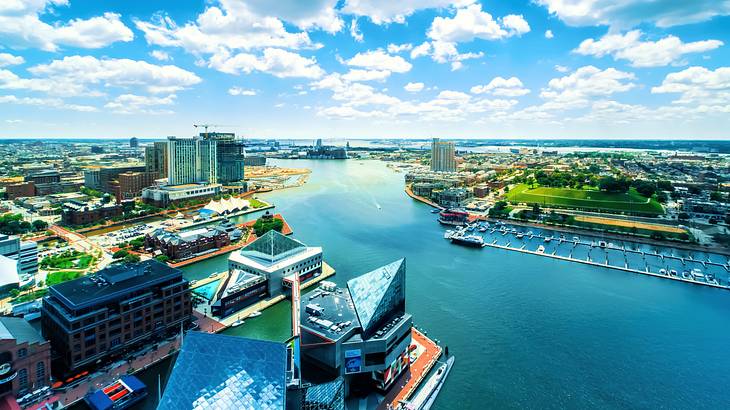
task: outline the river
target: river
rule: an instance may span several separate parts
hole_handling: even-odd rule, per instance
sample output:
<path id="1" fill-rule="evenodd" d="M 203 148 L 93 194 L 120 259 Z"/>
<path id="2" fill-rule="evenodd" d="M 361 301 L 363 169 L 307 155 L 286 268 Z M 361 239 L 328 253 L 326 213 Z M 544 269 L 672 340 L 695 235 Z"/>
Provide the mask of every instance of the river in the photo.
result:
<path id="1" fill-rule="evenodd" d="M 325 260 L 338 271 L 333 280 L 341 285 L 349 279 L 404 256 L 407 260 L 407 309 L 413 316 L 416 325 L 447 346 L 457 361 L 435 405 L 435 409 L 534 408 L 730 408 L 730 397 L 727 393 L 727 374 L 730 364 L 727 342 L 730 338 L 730 294 L 726 291 L 494 248 L 472 249 L 454 246 L 443 239 L 443 228 L 436 223 L 430 208 L 407 197 L 403 191 L 403 176 L 377 161 L 330 161 L 276 160 L 278 166 L 311 168 L 312 174 L 305 186 L 260 195 L 272 203 L 294 229 L 294 237 L 309 245 L 323 247 Z M 290 333 L 289 302 L 283 302 L 226 334 L 283 341 Z M 225 255 L 182 268 L 189 279 L 201 278 L 228 267 Z M 156 381 L 156 375 L 146 374 L 145 382 Z M 249 214 L 236 221 L 257 217 Z M 155 408 L 151 401 L 142 408 Z"/>

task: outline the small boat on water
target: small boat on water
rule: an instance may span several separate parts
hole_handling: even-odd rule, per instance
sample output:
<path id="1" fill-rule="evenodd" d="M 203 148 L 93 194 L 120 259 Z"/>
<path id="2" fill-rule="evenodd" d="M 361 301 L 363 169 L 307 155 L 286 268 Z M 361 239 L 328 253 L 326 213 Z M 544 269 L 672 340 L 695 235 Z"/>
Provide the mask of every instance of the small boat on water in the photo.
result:
<path id="1" fill-rule="evenodd" d="M 601 240 L 601 241 L 598 242 L 598 246 L 602 248 L 606 248 L 607 244 L 606 242 Z"/>
<path id="2" fill-rule="evenodd" d="M 572 238 L 574 243 L 575 241 L 576 243 L 580 241 L 580 238 L 577 236 L 575 236 Z"/>
<path id="3" fill-rule="evenodd" d="M 487 227 L 483 225 L 479 226 L 478 230 L 481 232 L 485 232 L 487 231 Z"/>
<path id="4" fill-rule="evenodd" d="M 232 323 L 230 327 L 236 327 L 241 325 L 245 323 L 245 321 L 241 319 L 238 319 Z"/>
<path id="5" fill-rule="evenodd" d="M 674 277 L 678 276 L 678 272 L 676 270 L 673 269 L 669 271 L 670 275 L 671 276 L 676 276 Z"/>
<path id="6" fill-rule="evenodd" d="M 659 270 L 659 274 L 663 275 L 667 275 L 667 273 L 666 269 L 663 269 L 663 268 Z"/>
<path id="7" fill-rule="evenodd" d="M 432 209 L 431 212 L 432 214 L 436 214 L 440 212 L 442 210 L 438 209 Z"/>
<path id="8" fill-rule="evenodd" d="M 524 237 L 524 233 L 520 232 L 521 233 L 517 233 L 516 237 L 519 239 L 522 239 Z"/>
<path id="9" fill-rule="evenodd" d="M 259 311 L 255 311 L 248 315 L 248 318 L 254 318 L 260 316 L 261 316 L 262 313 Z"/>
<path id="10" fill-rule="evenodd" d="M 456 233 L 452 230 L 446 230 L 444 234 L 444 239 L 451 239 L 451 237 Z"/>
<path id="11" fill-rule="evenodd" d="M 542 245 L 540 245 L 537 250 L 537 253 L 544 253 L 545 251 L 545 247 Z"/>
<path id="12" fill-rule="evenodd" d="M 137 377 L 131 375 L 127 375 L 120 378 L 114 382 L 103 388 L 89 393 L 83 398 L 86 403 L 92 410 L 124 410 L 130 408 L 144 399 L 148 395 L 147 388 Z"/>
<path id="13" fill-rule="evenodd" d="M 696 281 L 705 280 L 705 276 L 700 269 L 696 268 L 691 271 L 692 280 L 693 279 Z"/>
<path id="14" fill-rule="evenodd" d="M 682 277 L 686 279 L 690 279 L 691 277 L 691 275 L 689 271 L 685 270 L 682 273 Z"/>
<path id="15" fill-rule="evenodd" d="M 545 237 L 544 240 L 545 243 L 550 243 L 552 241 L 553 237 L 551 236 L 547 237 Z"/>

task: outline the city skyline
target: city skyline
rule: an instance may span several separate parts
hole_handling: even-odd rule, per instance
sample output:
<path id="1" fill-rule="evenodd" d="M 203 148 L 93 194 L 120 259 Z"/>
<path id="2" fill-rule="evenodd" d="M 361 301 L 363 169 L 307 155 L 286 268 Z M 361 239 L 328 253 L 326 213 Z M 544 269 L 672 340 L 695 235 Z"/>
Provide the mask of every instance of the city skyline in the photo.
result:
<path id="1" fill-rule="evenodd" d="M 2 138 L 130 137 L 163 138 L 168 135 L 192 136 L 194 121 L 224 124 L 216 129 L 250 137 L 279 138 L 534 138 L 725 139 L 730 109 L 730 69 L 727 48 L 730 1 L 656 2 L 650 8 L 635 0 L 621 2 L 536 0 L 495 4 L 470 0 L 381 3 L 377 2 L 320 0 L 315 2 L 212 1 L 181 9 L 168 2 L 151 4 L 99 3 L 80 0 L 20 0 L 0 6 L 0 122 L 3 126 Z"/>

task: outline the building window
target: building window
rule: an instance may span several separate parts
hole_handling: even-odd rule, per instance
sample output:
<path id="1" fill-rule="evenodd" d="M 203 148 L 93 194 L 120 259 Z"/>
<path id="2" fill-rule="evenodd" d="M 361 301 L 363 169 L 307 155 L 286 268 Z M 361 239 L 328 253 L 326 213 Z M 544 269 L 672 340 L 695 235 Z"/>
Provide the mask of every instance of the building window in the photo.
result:
<path id="1" fill-rule="evenodd" d="M 24 389 L 28 387 L 28 378 L 27 369 L 23 368 L 18 371 L 18 377 L 19 387 L 20 389 Z"/>
<path id="2" fill-rule="evenodd" d="M 36 368 L 36 375 L 37 385 L 44 385 L 45 383 L 45 365 L 43 361 L 37 363 Z"/>
<path id="3" fill-rule="evenodd" d="M 18 350 L 17 353 L 18 358 L 23 358 L 27 356 L 27 350 L 26 348 L 22 348 Z"/>

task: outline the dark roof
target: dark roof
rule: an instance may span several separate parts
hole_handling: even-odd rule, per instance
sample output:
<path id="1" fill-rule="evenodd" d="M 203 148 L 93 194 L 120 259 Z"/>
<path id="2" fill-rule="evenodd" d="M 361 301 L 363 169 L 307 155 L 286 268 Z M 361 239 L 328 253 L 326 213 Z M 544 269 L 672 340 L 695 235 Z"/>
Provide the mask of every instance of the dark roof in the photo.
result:
<path id="1" fill-rule="evenodd" d="M 25 343 L 33 344 L 34 343 L 44 343 L 45 341 L 38 331 L 31 326 L 24 318 L 7 317 L 3 316 L 0 319 L 0 339 L 15 339 L 18 344 Z"/>
<path id="2" fill-rule="evenodd" d="M 78 308 L 87 305 L 97 304 L 132 291 L 143 288 L 178 277 L 182 278 L 182 271 L 152 259 L 134 264 L 116 264 L 90 275 L 73 280 L 54 285 L 49 288 L 49 296 L 55 297 L 67 306 Z"/>
<path id="3" fill-rule="evenodd" d="M 364 333 L 370 333 L 379 325 L 382 320 L 392 313 L 405 303 L 405 259 L 401 259 L 350 280 L 347 283 L 353 304 Z"/>
<path id="4" fill-rule="evenodd" d="M 331 292 L 318 289 L 303 296 L 300 309 L 302 318 L 301 323 L 302 327 L 306 328 L 330 339 L 335 341 L 352 334 L 351 330 L 361 328 L 349 294 L 346 289 L 336 289 L 335 292 Z M 320 314 L 312 314 L 308 312 L 307 307 L 309 304 L 319 309 Z"/>
<path id="5" fill-rule="evenodd" d="M 242 249 L 241 253 L 247 256 L 255 256 L 267 260 L 274 260 L 279 256 L 294 250 L 307 248 L 304 244 L 294 239 L 288 237 L 274 230 L 270 230 Z M 252 254 L 246 255 L 250 252 Z"/>
<path id="6" fill-rule="evenodd" d="M 157 410 L 176 410 L 196 408 L 204 409 L 231 410 L 247 409 L 280 410 L 285 408 L 287 350 L 284 343 L 197 332 L 189 332 L 186 336 Z"/>

